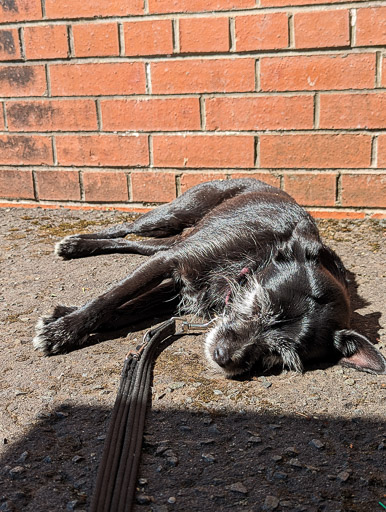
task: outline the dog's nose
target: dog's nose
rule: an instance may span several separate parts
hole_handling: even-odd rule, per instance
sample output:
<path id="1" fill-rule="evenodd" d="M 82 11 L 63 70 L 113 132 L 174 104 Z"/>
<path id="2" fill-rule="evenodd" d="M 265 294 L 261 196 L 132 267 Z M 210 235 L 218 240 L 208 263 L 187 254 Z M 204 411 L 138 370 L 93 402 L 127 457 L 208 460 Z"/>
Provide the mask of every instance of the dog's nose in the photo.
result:
<path id="1" fill-rule="evenodd" d="M 232 362 L 232 360 L 229 354 L 228 350 L 222 347 L 216 347 L 214 350 L 213 354 L 213 358 L 214 360 L 219 366 L 224 367 L 229 366 Z"/>

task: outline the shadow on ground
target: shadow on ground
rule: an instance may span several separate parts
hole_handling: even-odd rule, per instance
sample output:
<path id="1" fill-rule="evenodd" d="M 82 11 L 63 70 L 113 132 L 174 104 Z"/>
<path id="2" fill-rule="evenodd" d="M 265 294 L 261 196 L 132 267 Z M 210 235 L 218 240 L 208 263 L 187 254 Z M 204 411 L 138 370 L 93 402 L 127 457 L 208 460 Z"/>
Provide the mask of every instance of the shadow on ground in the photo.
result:
<path id="1" fill-rule="evenodd" d="M 197 413 L 181 410 L 156 410 L 149 411 L 146 429 L 137 499 L 144 504 L 136 504 L 138 510 L 156 510 L 213 511 L 224 510 L 357 511 L 383 510 L 378 501 L 386 502 L 386 482 L 384 470 L 385 444 L 384 422 L 357 418 L 350 420 L 327 417 L 277 415 L 266 412 L 255 414 L 247 413 L 221 414 Z M 1 493 L 0 510 L 47 511 L 88 509 L 104 442 L 104 436 L 110 411 L 100 408 L 74 407 L 65 404 L 46 417 L 39 420 L 31 431 L 8 451 L 1 460 Z"/>

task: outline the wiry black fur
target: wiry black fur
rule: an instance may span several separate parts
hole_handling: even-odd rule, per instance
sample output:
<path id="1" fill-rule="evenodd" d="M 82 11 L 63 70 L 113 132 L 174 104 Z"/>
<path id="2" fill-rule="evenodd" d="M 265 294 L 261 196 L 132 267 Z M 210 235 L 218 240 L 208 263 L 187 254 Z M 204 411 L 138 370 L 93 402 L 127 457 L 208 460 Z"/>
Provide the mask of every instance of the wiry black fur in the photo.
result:
<path id="1" fill-rule="evenodd" d="M 38 324 L 34 345 L 48 355 L 64 352 L 85 343 L 89 334 L 108 328 L 120 327 L 142 316 L 154 314 L 154 306 L 161 307 L 178 295 L 180 311 L 219 318 L 205 340 L 207 359 L 228 376 L 243 373 L 258 364 L 267 367 L 280 363 L 294 370 L 302 370 L 304 362 L 335 357 L 344 364 L 375 373 L 386 373 L 386 360 L 368 340 L 350 329 L 350 308 L 345 269 L 339 257 L 321 241 L 316 225 L 311 216 L 285 192 L 254 179 L 238 179 L 205 183 L 194 187 L 171 203 L 151 211 L 132 223 L 116 226 L 100 233 L 67 237 L 56 246 L 56 253 L 65 259 L 115 252 L 146 254 L 152 256 L 124 281 L 81 308 L 57 308 L 51 316 L 42 318 Z M 122 238 L 129 234 L 143 235 L 151 240 L 130 240 Z"/>

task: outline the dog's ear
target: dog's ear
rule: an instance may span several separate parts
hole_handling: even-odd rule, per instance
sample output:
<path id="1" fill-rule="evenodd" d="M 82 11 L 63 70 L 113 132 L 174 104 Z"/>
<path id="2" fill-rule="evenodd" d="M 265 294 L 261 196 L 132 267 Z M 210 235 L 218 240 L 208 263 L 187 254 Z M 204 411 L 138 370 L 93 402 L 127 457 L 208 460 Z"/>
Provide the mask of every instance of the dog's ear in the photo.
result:
<path id="1" fill-rule="evenodd" d="M 365 337 L 352 330 L 340 330 L 335 333 L 334 340 L 334 346 L 344 357 L 338 362 L 342 365 L 371 373 L 382 374 L 386 374 L 386 359 L 376 347 Z"/>

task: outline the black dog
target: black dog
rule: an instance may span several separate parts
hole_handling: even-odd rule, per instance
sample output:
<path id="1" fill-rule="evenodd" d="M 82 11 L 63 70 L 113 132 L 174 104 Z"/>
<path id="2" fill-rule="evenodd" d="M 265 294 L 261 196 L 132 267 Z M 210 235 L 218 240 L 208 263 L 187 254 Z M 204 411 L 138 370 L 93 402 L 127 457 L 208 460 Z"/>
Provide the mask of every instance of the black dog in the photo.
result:
<path id="1" fill-rule="evenodd" d="M 48 355 L 66 352 L 85 343 L 91 333 L 117 328 L 155 313 L 157 307 L 178 300 L 180 311 L 217 319 L 206 340 L 206 354 L 210 362 L 230 376 L 250 371 L 256 364 L 267 369 L 278 363 L 301 372 L 304 362 L 335 358 L 345 365 L 374 373 L 386 374 L 386 359 L 365 337 L 349 329 L 350 308 L 345 269 L 339 257 L 321 241 L 316 225 L 310 215 L 285 192 L 253 179 L 237 179 L 205 183 L 192 188 L 171 203 L 151 211 L 132 223 L 119 225 L 99 233 L 66 237 L 56 246 L 56 253 L 63 258 L 74 258 L 114 252 L 137 253 L 152 256 L 123 281 L 83 307 L 58 306 L 51 316 L 40 318 L 33 346 Z M 151 240 L 123 239 L 128 233 L 151 238 Z"/>

